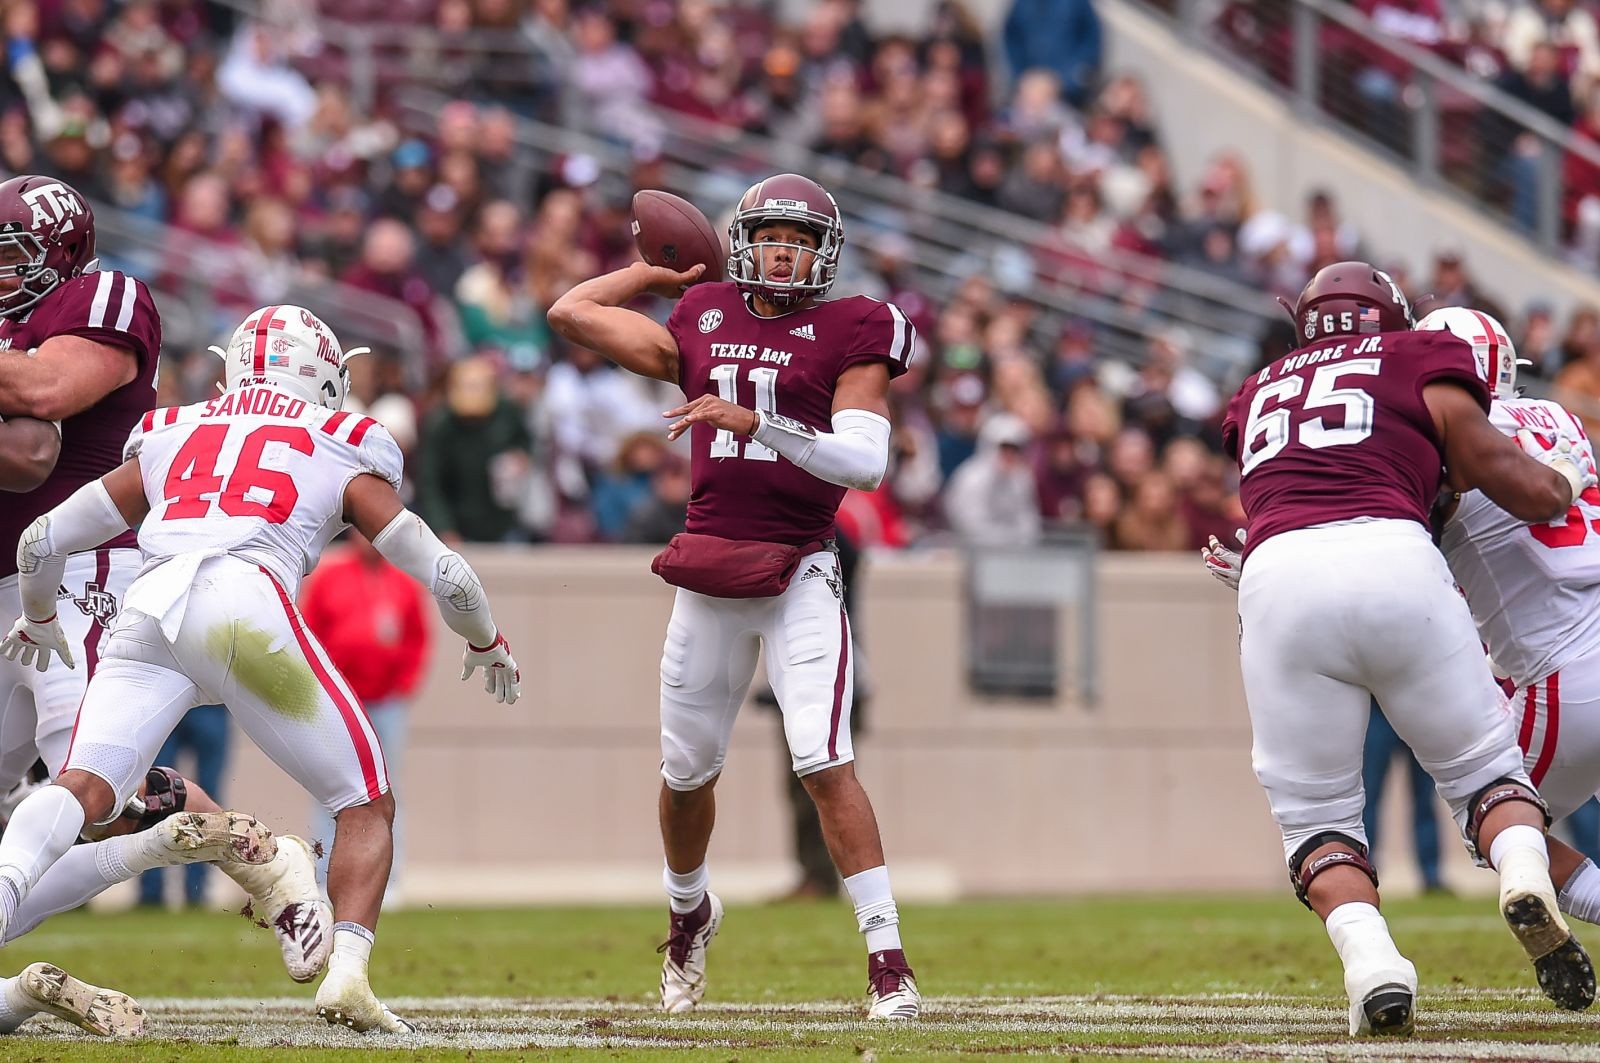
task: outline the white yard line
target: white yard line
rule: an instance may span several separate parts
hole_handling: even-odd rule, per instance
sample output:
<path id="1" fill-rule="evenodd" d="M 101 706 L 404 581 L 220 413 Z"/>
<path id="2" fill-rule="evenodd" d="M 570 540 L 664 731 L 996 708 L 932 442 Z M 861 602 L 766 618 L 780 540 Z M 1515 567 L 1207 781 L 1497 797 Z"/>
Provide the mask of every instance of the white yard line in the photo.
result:
<path id="1" fill-rule="evenodd" d="M 868 1033 L 887 1033 L 903 1051 L 907 1038 L 933 1048 L 959 1049 L 972 1034 L 1000 1048 L 1011 1034 L 1023 1051 L 1171 1058 L 1392 1060 L 1397 1059 L 1555 1059 L 1600 1062 L 1600 1045 L 1480 1040 L 1382 1042 L 1349 1040 L 1344 1034 L 1344 1009 L 1310 999 L 1268 994 L 1203 994 L 1168 998 L 1116 995 L 1033 998 L 928 997 L 923 1021 L 912 1027 L 867 1027 L 858 1006 L 834 1001 L 782 1004 L 711 1004 L 688 1016 L 666 1017 L 644 1002 L 476 997 L 398 997 L 388 1001 L 396 1012 L 417 1022 L 421 1031 L 411 1038 L 352 1034 L 315 1020 L 309 993 L 304 997 L 153 998 L 143 1001 L 152 1020 L 148 1040 L 292 1047 L 507 1049 L 607 1048 L 614 1049 L 755 1049 L 776 1044 L 822 1047 L 852 1044 Z M 1564 1031 L 1595 1026 L 1593 1018 L 1553 1010 L 1533 993 L 1455 991 L 1424 995 L 1418 1013 L 1424 1033 L 1458 1032 L 1476 1037 L 1498 1030 Z M 34 1019 L 20 1033 L 65 1041 L 82 1037 L 61 1025 Z M 1094 1044 L 1096 1034 L 1119 1041 L 1146 1036 L 1151 1044 Z"/>

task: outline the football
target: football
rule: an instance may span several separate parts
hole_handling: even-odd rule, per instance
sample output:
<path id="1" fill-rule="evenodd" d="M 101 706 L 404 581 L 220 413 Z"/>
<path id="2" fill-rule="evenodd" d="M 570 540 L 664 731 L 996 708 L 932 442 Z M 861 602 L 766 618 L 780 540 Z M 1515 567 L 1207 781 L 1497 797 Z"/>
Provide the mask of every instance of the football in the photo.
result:
<path id="1" fill-rule="evenodd" d="M 699 282 L 723 280 L 727 255 L 722 239 L 699 209 L 681 197 L 663 191 L 647 189 L 634 194 L 632 205 L 634 218 L 632 228 L 638 250 L 648 264 L 683 271 L 702 263 L 707 267 Z"/>

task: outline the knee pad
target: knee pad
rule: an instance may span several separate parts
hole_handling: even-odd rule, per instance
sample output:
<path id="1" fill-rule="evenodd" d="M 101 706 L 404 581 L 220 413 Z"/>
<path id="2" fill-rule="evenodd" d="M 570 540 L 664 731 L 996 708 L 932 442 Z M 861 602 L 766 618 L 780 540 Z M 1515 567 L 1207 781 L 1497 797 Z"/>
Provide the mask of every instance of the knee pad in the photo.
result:
<path id="1" fill-rule="evenodd" d="M 1367 847 L 1349 835 L 1335 831 L 1326 831 L 1313 836 L 1300 846 L 1291 857 L 1289 871 L 1291 883 L 1299 900 L 1309 909 L 1308 889 L 1316 877 L 1335 866 L 1350 865 L 1365 873 L 1377 889 L 1379 883 L 1376 871 L 1369 860 Z M 1345 845 L 1350 851 L 1337 851 L 1326 854 L 1307 864 L 1310 854 L 1319 848 L 1330 843 Z"/>
<path id="2" fill-rule="evenodd" d="M 149 769 L 144 780 L 143 795 L 136 793 L 129 798 L 121 813 L 121 818 L 132 821 L 138 830 L 144 830 L 185 809 L 187 798 L 187 787 L 184 778 L 174 769 L 157 766 Z"/>
<path id="3" fill-rule="evenodd" d="M 1475 852 L 1480 852 L 1479 839 L 1482 823 L 1489 811 L 1499 804 L 1509 801 L 1519 801 L 1533 805 L 1539 809 L 1543 818 L 1544 827 L 1548 829 L 1552 821 L 1547 804 L 1533 789 L 1530 784 L 1502 777 L 1480 790 L 1473 798 L 1469 806 L 1468 839 Z"/>

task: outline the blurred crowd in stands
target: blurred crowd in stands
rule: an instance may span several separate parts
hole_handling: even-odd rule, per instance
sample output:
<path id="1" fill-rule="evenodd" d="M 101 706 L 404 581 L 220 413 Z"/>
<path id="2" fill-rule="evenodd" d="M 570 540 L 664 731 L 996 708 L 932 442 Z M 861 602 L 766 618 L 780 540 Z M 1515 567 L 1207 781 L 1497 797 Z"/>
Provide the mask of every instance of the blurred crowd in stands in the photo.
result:
<path id="1" fill-rule="evenodd" d="M 420 325 L 420 351 L 385 350 L 353 363 L 354 402 L 387 424 L 406 451 L 414 503 L 446 537 L 470 541 L 661 542 L 681 526 L 690 488 L 684 450 L 665 441 L 660 414 L 674 399 L 552 336 L 543 312 L 569 285 L 633 259 L 628 204 L 636 187 L 667 187 L 659 109 L 771 137 L 1025 219 L 1038 228 L 1040 273 L 1121 253 L 1189 267 L 1289 297 L 1320 264 L 1365 255 L 1386 266 L 1400 251 L 1355 230 L 1328 193 L 1297 204 L 1263 204 L 1240 157 L 1223 150 L 1186 184 L 1173 175 L 1150 100 L 1137 77 L 1104 68 L 1101 24 L 1091 0 L 1015 0 L 991 40 L 959 0 L 941 0 L 916 34 L 873 34 L 854 0 L 817 0 L 793 23 L 778 22 L 773 5 L 692 0 L 323 0 L 320 16 L 391 34 L 425 29 L 433 85 L 451 98 L 422 125 L 400 114 L 383 76 L 362 90 L 360 62 L 304 0 L 276 0 L 264 22 L 204 0 L 0 0 L 9 75 L 0 85 L 0 169 L 58 174 L 103 206 L 102 257 L 152 282 L 172 325 L 160 387 L 165 405 L 204 398 L 219 374 L 205 350 L 256 305 L 356 290 L 401 303 Z M 1027 543 L 1062 527 L 1090 525 L 1115 549 L 1191 549 L 1239 524 L 1235 475 L 1217 450 L 1221 405 L 1235 380 L 1216 381 L 1196 367 L 1196 338 L 1180 326 L 1155 329 L 1136 363 L 1103 357 L 1099 327 L 1087 318 L 1041 316 L 1037 305 L 980 271 L 936 299 L 910 267 L 912 234 L 880 231 L 848 241 L 839 289 L 893 298 L 916 323 L 922 343 L 912 371 L 895 386 L 894 464 L 883 491 L 848 496 L 840 521 L 861 545 L 899 547 L 956 540 Z M 1560 321 L 1549 307 L 1497 307 L 1447 246 L 1420 275 L 1392 266 L 1408 294 L 1499 311 L 1539 374 L 1600 400 L 1600 312 L 1589 308 Z M 607 172 L 593 156 L 572 152 L 530 169 L 517 161 L 520 117 L 575 126 L 631 149 L 633 173 Z M 1440 0 L 1362 2 L 1363 8 L 1411 10 L 1413 31 Z M 1600 69 L 1591 18 L 1587 45 L 1574 44 L 1577 77 Z M 1288 320 L 1259 340 L 1262 359 L 1285 351 L 1293 339 Z M 167 225 L 153 245 L 128 237 L 142 224 Z"/>

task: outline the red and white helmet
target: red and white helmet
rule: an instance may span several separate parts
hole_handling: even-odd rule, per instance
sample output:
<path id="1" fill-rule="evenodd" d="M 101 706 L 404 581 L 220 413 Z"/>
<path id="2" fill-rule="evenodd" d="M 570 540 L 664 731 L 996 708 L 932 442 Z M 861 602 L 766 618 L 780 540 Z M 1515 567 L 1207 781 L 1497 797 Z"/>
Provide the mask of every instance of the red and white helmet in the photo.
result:
<path id="1" fill-rule="evenodd" d="M 757 295 L 776 306 L 789 307 L 808 297 L 820 297 L 830 289 L 836 277 L 844 239 L 844 225 L 834 198 L 818 183 L 798 174 L 780 174 L 754 184 L 741 198 L 729 227 L 730 247 L 728 278 L 743 291 Z M 775 242 L 763 246 L 788 247 L 797 260 L 802 253 L 813 256 L 810 270 L 803 275 L 796 273 L 785 279 L 763 278 L 753 236 L 761 226 L 782 221 L 791 222 L 807 227 L 815 233 L 818 245 L 814 250 L 798 244 Z"/>
<path id="2" fill-rule="evenodd" d="M 1418 331 L 1448 331 L 1471 344 L 1480 374 L 1489 385 L 1494 399 L 1508 399 L 1517 396 L 1516 381 L 1518 364 L 1529 364 L 1517 358 L 1513 343 L 1503 325 L 1491 315 L 1470 308 L 1450 307 L 1432 311 L 1415 326 Z"/>
<path id="3" fill-rule="evenodd" d="M 283 304 L 261 308 L 249 314 L 232 335 L 225 349 L 209 348 L 224 359 L 224 391 L 244 386 L 263 384 L 280 388 L 315 404 L 336 410 L 342 407 L 348 387 L 347 360 L 369 350 L 361 347 L 345 352 L 331 329 L 310 311 L 298 306 Z"/>

